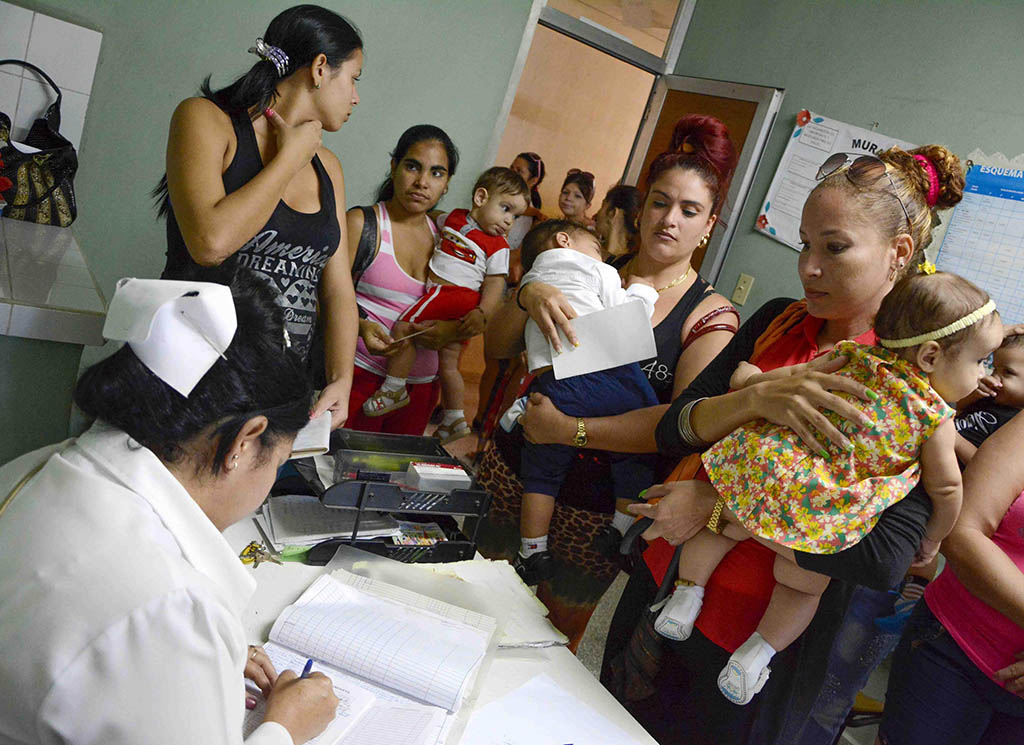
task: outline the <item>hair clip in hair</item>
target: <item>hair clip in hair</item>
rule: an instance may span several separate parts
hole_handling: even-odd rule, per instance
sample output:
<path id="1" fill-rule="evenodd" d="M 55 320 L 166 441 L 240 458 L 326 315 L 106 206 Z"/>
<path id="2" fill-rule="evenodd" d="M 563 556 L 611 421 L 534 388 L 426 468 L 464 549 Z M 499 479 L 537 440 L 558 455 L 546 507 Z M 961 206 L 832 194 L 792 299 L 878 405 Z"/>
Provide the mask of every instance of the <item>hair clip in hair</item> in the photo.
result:
<path id="1" fill-rule="evenodd" d="M 922 262 L 917 265 L 919 272 L 927 275 L 931 275 L 936 273 L 936 268 L 935 264 L 927 260 Z"/>
<path id="2" fill-rule="evenodd" d="M 290 336 L 286 328 L 282 328 L 283 333 L 284 349 L 290 349 L 292 345 L 291 343 Z"/>
<path id="3" fill-rule="evenodd" d="M 262 60 L 267 61 L 274 65 L 279 77 L 284 77 L 290 60 L 287 54 L 280 48 L 265 42 L 263 38 L 257 38 L 255 42 L 255 46 L 249 48 L 247 52 L 258 55 Z"/>
<path id="4" fill-rule="evenodd" d="M 923 167 L 927 174 L 929 183 L 928 190 L 926 197 L 926 203 L 928 207 L 934 207 L 937 203 L 940 191 L 940 180 L 938 172 L 933 162 L 925 156 L 920 154 L 915 154 L 914 159 Z"/>
<path id="5" fill-rule="evenodd" d="M 681 151 L 688 154 L 695 152 L 696 149 L 692 143 L 690 143 L 688 139 L 684 140 L 680 147 Z"/>

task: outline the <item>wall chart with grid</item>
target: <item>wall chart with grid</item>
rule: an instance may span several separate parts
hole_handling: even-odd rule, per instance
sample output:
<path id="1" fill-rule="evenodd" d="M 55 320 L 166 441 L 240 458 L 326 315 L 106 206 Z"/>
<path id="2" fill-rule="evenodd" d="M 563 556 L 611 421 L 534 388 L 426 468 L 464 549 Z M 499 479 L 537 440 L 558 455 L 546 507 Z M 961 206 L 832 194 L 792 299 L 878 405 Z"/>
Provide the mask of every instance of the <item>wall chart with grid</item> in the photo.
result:
<path id="1" fill-rule="evenodd" d="M 987 291 L 995 301 L 1004 323 L 1024 323 L 1024 170 L 1018 169 L 975 165 L 969 171 L 962 201 L 954 210 L 936 261 L 938 269 L 964 276 Z"/>

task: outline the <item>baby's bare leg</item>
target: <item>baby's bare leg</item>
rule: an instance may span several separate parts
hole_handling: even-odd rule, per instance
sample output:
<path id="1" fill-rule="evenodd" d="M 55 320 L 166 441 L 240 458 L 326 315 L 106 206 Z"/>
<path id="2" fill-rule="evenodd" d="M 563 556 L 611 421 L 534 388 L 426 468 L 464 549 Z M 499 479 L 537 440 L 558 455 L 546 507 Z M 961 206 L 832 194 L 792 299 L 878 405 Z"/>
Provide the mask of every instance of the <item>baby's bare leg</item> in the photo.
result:
<path id="1" fill-rule="evenodd" d="M 465 384 L 459 368 L 460 359 L 463 349 L 462 342 L 452 342 L 442 348 L 439 352 L 439 375 L 441 386 L 441 401 L 445 410 L 462 410 L 464 406 L 464 394 Z"/>
<path id="2" fill-rule="evenodd" d="M 679 579 L 685 580 L 702 587 L 706 585 L 712 573 L 725 556 L 735 546 L 736 541 L 704 528 L 683 544 L 680 554 L 679 569 Z"/>
<path id="3" fill-rule="evenodd" d="M 777 651 L 781 651 L 798 638 L 810 623 L 817 609 L 821 595 L 828 586 L 829 580 L 827 576 L 800 568 L 796 563 L 781 556 L 776 556 L 773 571 L 777 583 L 772 594 L 769 605 L 757 628 L 758 633 Z"/>
<path id="4" fill-rule="evenodd" d="M 407 378 L 414 364 L 416 356 L 416 348 L 410 341 L 399 347 L 399 351 L 387 359 L 387 375 L 398 378 Z M 396 321 L 391 330 L 391 335 L 393 339 L 399 340 L 414 330 L 411 324 L 401 321 Z"/>

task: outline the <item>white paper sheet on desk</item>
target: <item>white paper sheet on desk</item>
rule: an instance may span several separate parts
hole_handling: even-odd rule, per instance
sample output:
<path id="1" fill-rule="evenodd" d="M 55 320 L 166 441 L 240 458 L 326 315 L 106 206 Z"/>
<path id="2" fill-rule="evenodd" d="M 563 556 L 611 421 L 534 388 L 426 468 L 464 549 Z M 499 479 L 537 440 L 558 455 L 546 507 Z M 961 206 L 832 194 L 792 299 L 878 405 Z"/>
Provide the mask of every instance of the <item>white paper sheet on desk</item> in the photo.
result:
<path id="1" fill-rule="evenodd" d="M 456 578 L 473 586 L 487 590 L 479 595 L 494 606 L 485 612 L 499 620 L 500 630 L 498 646 L 503 648 L 546 647 L 568 644 L 568 638 L 554 627 L 547 618 L 548 610 L 527 587 L 507 561 L 492 561 L 487 559 L 436 564 L 408 564 L 410 571 L 424 571 Z"/>
<path id="2" fill-rule="evenodd" d="M 636 745 L 636 741 L 596 711 L 583 703 L 545 674 L 541 674 L 508 694 L 474 711 L 461 742 L 470 745 L 536 745 L 540 743 L 559 745 L 570 743 L 577 745 Z"/>
<path id="3" fill-rule="evenodd" d="M 643 302 L 637 300 L 573 319 L 572 323 L 580 346 L 573 348 L 563 336 L 562 351 L 559 355 L 552 352 L 554 377 L 561 379 L 607 369 L 654 357 L 657 353 L 651 322 Z"/>

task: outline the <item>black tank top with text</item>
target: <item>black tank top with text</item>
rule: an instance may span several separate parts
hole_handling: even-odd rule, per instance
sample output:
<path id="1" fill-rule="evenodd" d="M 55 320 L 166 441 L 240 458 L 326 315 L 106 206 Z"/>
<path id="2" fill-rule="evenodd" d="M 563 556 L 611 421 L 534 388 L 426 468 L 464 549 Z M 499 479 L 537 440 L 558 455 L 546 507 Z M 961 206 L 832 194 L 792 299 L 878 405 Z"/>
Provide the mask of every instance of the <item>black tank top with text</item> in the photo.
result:
<path id="1" fill-rule="evenodd" d="M 315 213 L 299 213 L 280 200 L 269 219 L 238 251 L 218 267 L 203 267 L 192 260 L 171 207 L 167 216 L 167 259 L 162 278 L 229 283 L 237 267 L 247 267 L 266 279 L 278 292 L 285 312 L 286 326 L 293 348 L 305 359 L 311 345 L 317 313 L 317 292 L 323 268 L 337 249 L 341 236 L 332 181 L 317 155 L 311 160 L 319 183 L 320 210 Z M 230 115 L 237 142 L 235 155 L 222 177 L 226 194 L 234 192 L 254 178 L 264 168 L 252 123 L 246 112 Z"/>
<path id="2" fill-rule="evenodd" d="M 657 356 L 639 363 L 661 403 L 671 403 L 676 367 L 682 352 L 682 344 L 681 331 L 686 319 L 706 297 L 714 292 L 710 284 L 698 274 L 696 280 L 680 299 L 665 318 L 654 328 Z"/>

